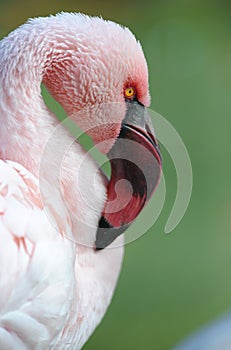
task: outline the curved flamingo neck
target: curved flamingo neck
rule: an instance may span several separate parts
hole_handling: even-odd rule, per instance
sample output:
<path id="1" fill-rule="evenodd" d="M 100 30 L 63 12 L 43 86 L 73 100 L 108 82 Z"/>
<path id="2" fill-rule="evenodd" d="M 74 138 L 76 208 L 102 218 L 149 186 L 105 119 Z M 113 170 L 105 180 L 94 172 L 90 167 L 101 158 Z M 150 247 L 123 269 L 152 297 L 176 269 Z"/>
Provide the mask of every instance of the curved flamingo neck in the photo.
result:
<path id="1" fill-rule="evenodd" d="M 18 162 L 40 179 L 44 180 L 48 187 L 60 188 L 60 183 L 64 190 L 64 201 L 72 207 L 71 211 L 75 213 L 78 208 L 85 208 L 85 204 L 78 192 L 79 185 L 86 197 L 90 199 L 92 211 L 86 206 L 85 212 L 91 211 L 89 223 L 96 227 L 105 199 L 105 185 L 104 178 L 97 170 L 97 166 L 81 147 L 75 139 L 47 108 L 41 94 L 41 82 L 48 79 L 47 74 L 56 81 L 56 69 L 60 67 L 57 63 L 57 59 L 63 57 L 65 41 L 58 42 L 62 31 L 62 26 L 55 31 L 47 25 L 49 18 L 31 24 L 25 24 L 0 42 L 0 159 Z M 89 186 L 93 174 L 95 174 L 98 194 L 97 200 L 91 193 L 93 184 Z M 57 99 L 60 103 L 62 95 L 62 90 L 57 90 L 60 94 Z M 64 68 L 65 73 L 67 82 L 69 77 Z M 84 166 L 81 165 L 84 158 Z M 75 178 L 78 173 L 79 179 Z"/>
<path id="2" fill-rule="evenodd" d="M 46 35 L 41 29 L 35 28 L 24 25 L 12 33 L 0 42 L 0 141 L 0 159 L 8 159 L 19 162 L 31 171 L 37 174 L 41 154 L 48 137 L 57 122 L 55 118 L 47 108 L 41 95 L 41 85 L 49 53 L 50 43 L 45 40 Z"/>

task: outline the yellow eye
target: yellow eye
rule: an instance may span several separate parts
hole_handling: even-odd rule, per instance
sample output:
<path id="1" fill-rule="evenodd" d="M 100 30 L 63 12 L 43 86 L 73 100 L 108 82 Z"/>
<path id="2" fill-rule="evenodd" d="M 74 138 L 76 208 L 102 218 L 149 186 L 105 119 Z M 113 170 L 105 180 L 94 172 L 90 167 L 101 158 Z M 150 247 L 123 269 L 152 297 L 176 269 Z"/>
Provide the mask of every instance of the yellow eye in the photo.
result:
<path id="1" fill-rule="evenodd" d="M 127 98 L 131 98 L 135 96 L 135 89 L 133 87 L 129 87 L 125 89 L 125 97 Z"/>

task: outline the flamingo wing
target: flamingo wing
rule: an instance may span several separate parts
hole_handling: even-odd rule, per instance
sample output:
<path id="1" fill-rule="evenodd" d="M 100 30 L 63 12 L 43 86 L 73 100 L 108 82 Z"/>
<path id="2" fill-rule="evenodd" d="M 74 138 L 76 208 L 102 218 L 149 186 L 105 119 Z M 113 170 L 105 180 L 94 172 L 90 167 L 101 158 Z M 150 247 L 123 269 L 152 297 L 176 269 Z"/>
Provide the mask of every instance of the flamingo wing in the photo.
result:
<path id="1" fill-rule="evenodd" d="M 64 235 L 57 231 L 49 220 L 41 201 L 38 180 L 24 168 L 15 162 L 0 160 L 0 338 L 1 350 L 22 349 L 48 349 L 58 336 L 65 324 L 70 307 L 75 285 L 74 268 L 74 252 L 70 241 L 64 238 Z"/>

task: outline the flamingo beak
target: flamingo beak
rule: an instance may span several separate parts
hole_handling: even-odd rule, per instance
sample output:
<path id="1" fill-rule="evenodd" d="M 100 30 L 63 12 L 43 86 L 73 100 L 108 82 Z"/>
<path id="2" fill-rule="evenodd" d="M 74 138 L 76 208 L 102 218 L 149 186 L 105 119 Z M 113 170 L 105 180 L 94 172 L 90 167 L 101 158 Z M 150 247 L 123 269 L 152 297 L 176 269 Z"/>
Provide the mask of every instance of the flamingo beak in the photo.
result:
<path id="1" fill-rule="evenodd" d="M 101 218 L 99 222 L 96 238 L 95 247 L 97 251 L 106 247 L 128 228 L 138 215 L 153 193 L 158 183 L 161 172 L 161 158 L 158 146 L 153 130 L 149 114 L 145 107 L 137 101 L 127 101 L 127 112 L 122 124 L 120 133 L 115 143 L 108 154 L 111 165 L 111 177 L 108 185 L 107 194 L 107 198 Z"/>

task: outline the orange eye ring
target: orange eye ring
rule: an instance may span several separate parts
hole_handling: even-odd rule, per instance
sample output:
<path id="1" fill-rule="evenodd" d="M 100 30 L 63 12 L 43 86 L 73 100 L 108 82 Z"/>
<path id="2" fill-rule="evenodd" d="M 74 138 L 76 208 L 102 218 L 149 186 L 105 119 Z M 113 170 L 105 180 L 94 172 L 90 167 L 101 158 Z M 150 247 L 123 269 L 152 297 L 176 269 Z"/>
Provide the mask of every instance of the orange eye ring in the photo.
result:
<path id="1" fill-rule="evenodd" d="M 135 88 L 131 87 L 127 87 L 129 88 L 126 88 L 124 93 L 126 98 L 129 98 L 130 99 L 134 97 L 136 93 Z"/>

